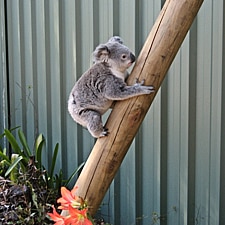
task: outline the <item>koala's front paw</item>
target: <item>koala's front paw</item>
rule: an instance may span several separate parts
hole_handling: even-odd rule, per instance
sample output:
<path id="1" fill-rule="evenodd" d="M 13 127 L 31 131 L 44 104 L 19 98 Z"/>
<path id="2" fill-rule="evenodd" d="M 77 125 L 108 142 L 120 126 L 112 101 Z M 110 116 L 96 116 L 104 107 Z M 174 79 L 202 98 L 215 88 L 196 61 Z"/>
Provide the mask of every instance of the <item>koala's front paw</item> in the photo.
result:
<path id="1" fill-rule="evenodd" d="M 147 94 L 153 93 L 155 90 L 156 89 L 152 86 L 141 86 L 142 90 Z"/>
<path id="2" fill-rule="evenodd" d="M 135 87 L 139 87 L 147 93 L 145 94 L 149 94 L 155 91 L 155 90 L 154 86 L 144 86 L 145 80 L 144 78 L 140 83 L 137 77 L 136 79 L 136 83 L 134 85 Z"/>

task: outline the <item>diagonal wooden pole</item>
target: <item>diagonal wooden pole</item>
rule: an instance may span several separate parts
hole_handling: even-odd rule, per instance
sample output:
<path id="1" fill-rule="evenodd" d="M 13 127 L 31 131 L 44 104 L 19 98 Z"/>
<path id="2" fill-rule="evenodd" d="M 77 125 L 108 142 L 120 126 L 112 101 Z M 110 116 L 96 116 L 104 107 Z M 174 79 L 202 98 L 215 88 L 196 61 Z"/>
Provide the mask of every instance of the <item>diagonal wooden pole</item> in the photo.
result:
<path id="1" fill-rule="evenodd" d="M 77 195 L 85 199 L 90 207 L 90 212 L 93 216 L 101 204 L 103 198 L 123 160 L 154 98 L 166 74 L 192 23 L 204 0 L 167 0 L 164 5 L 146 41 L 128 80 L 128 85 L 132 85 L 137 77 L 141 80 L 145 79 L 145 85 L 153 85 L 156 89 L 155 94 L 140 96 L 125 101 L 117 102 L 113 110 L 108 119 L 106 126 L 110 133 L 108 137 L 98 139 L 75 185 L 78 186 Z"/>

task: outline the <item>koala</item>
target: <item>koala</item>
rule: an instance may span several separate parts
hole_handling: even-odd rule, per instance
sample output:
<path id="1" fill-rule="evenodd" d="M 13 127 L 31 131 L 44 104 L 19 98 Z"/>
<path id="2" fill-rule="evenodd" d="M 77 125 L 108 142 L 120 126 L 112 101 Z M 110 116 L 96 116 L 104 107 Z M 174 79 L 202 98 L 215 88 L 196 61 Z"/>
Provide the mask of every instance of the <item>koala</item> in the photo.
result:
<path id="1" fill-rule="evenodd" d="M 102 116 L 110 107 L 114 101 L 129 99 L 135 96 L 143 95 L 147 95 L 155 91 L 153 86 L 144 86 L 144 81 L 139 83 L 138 81 L 132 86 L 128 86 L 125 82 L 125 78 L 128 68 L 135 62 L 135 56 L 130 50 L 117 39 L 110 38 L 112 39 L 105 44 L 101 44 L 97 46 L 93 54 L 96 61 L 78 80 L 73 87 L 68 100 L 68 110 L 73 119 L 79 124 L 87 128 L 91 135 L 96 138 L 107 136 L 109 133 L 107 128 L 103 126 L 102 120 Z"/>

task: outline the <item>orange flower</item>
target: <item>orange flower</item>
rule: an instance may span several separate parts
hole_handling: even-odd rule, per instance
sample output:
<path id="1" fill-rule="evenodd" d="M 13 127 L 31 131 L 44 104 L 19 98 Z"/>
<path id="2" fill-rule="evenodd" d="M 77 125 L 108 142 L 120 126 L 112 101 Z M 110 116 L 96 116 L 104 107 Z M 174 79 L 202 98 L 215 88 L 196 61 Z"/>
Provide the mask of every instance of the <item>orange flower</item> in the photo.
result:
<path id="1" fill-rule="evenodd" d="M 57 203 L 59 203 L 62 205 L 58 207 L 59 209 L 68 210 L 68 208 L 70 205 L 74 208 L 80 208 L 82 207 L 84 203 L 83 199 L 75 195 L 76 192 L 78 188 L 77 186 L 70 191 L 64 187 L 61 187 L 61 193 L 62 197 L 57 200 Z"/>
<path id="2" fill-rule="evenodd" d="M 79 210 L 70 206 L 69 206 L 68 210 L 69 210 L 70 217 L 66 218 L 65 220 L 65 224 L 76 225 L 93 225 L 91 221 L 88 219 L 87 214 L 87 209 L 88 211 L 87 207 L 86 209 Z"/>
<path id="3" fill-rule="evenodd" d="M 52 206 L 53 210 L 53 213 L 48 213 L 48 214 L 55 223 L 54 225 L 65 225 L 64 219 L 66 218 L 62 216 L 57 213 L 55 208 L 56 207 Z"/>
<path id="4" fill-rule="evenodd" d="M 88 218 L 87 213 L 88 209 L 86 204 L 84 200 L 81 198 L 76 196 L 75 193 L 78 187 L 74 187 L 71 191 L 67 190 L 65 187 L 61 187 L 61 195 L 63 196 L 56 201 L 62 205 L 57 208 L 70 211 L 68 216 L 62 216 L 58 214 L 53 205 L 53 213 L 48 213 L 48 214 L 55 223 L 54 225 L 93 225 L 92 223 Z"/>

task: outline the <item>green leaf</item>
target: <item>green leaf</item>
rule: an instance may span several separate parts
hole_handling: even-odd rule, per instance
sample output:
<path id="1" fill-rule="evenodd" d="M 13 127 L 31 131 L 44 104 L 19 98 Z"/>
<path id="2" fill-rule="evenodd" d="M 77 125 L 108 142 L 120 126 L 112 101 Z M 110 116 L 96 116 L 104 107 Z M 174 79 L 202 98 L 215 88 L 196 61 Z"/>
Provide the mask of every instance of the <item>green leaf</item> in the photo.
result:
<path id="1" fill-rule="evenodd" d="M 63 179 L 62 178 L 63 176 L 62 169 L 60 170 L 58 176 L 56 173 L 55 178 L 55 187 L 54 188 L 59 191 L 60 191 L 61 186 L 62 188 L 62 183 Z"/>
<path id="2" fill-rule="evenodd" d="M 29 148 L 27 141 L 23 132 L 19 129 L 18 131 L 18 135 L 21 143 L 23 146 L 25 155 L 28 157 L 30 157 L 32 154 Z"/>
<path id="3" fill-rule="evenodd" d="M 15 153 L 23 157 L 23 168 L 25 168 L 28 163 L 29 159 L 28 157 L 27 159 L 27 157 L 21 149 L 17 142 L 15 138 L 9 130 L 5 129 L 5 134 L 13 149 Z"/>
<path id="4" fill-rule="evenodd" d="M 35 149 L 37 149 L 42 142 L 46 140 L 45 139 L 43 135 L 44 134 L 38 134 L 40 135 L 36 138 L 35 145 Z"/>
<path id="5" fill-rule="evenodd" d="M 24 157 L 20 156 L 17 155 L 13 160 L 12 158 L 13 162 L 8 169 L 5 174 L 5 176 L 8 176 L 18 164 L 23 158 Z M 15 181 L 15 179 L 12 180 Z M 13 177 L 15 177 L 14 175 Z"/>
<path id="6" fill-rule="evenodd" d="M 86 162 L 84 162 L 79 165 L 79 166 L 71 175 L 65 182 L 65 185 L 67 188 L 74 177 L 83 167 L 85 163 Z"/>
<path id="7" fill-rule="evenodd" d="M 55 168 L 56 160 L 58 153 L 59 144 L 57 143 L 54 149 L 52 160 L 50 171 L 50 174 L 49 175 L 51 180 L 53 177 L 54 170 Z"/>
<path id="8" fill-rule="evenodd" d="M 33 187 L 32 186 L 31 184 L 32 190 L 32 200 L 34 204 L 37 209 L 39 208 L 38 205 L 38 198 L 36 193 L 35 192 Z"/>
<path id="9" fill-rule="evenodd" d="M 38 164 L 37 165 L 38 168 L 41 168 L 42 166 L 42 152 L 43 146 L 45 142 L 45 139 L 43 135 L 41 133 L 37 138 L 35 142 L 35 147 L 36 159 Z"/>
<path id="10" fill-rule="evenodd" d="M 4 148 L 3 152 L 1 149 L 0 154 L 0 158 L 1 158 L 7 161 L 8 162 L 10 162 L 10 160 L 8 156 L 7 156 L 5 152 L 6 152 Z"/>
<path id="11" fill-rule="evenodd" d="M 9 130 L 10 132 L 20 127 L 21 126 L 16 126 L 18 127 L 12 128 Z M 0 139 L 4 137 L 5 135 L 5 131 L 4 133 L 0 135 Z"/>
<path id="12" fill-rule="evenodd" d="M 16 153 L 20 155 L 21 155 L 25 156 L 23 152 L 22 152 L 20 147 L 17 142 L 15 138 L 9 130 L 5 129 L 5 134 L 12 147 L 15 152 Z"/>

